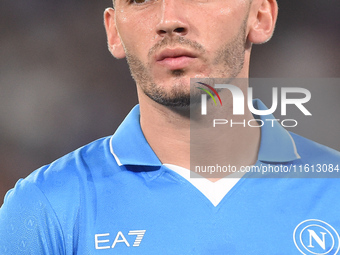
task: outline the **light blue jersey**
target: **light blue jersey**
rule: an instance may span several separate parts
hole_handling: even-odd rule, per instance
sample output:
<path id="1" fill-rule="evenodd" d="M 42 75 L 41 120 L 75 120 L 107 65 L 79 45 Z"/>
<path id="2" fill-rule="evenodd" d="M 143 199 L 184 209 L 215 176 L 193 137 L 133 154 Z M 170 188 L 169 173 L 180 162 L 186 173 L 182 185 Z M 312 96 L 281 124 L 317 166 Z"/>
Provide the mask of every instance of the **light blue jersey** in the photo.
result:
<path id="1" fill-rule="evenodd" d="M 103 138 L 81 148 L 34 172 L 26 178 L 18 181 L 14 189 L 9 191 L 0 210 L 0 254 L 51 254 L 55 255 L 60 254 L 136 254 L 140 255 L 181 254 L 262 254 L 337 254 L 339 250 L 340 210 L 340 179 L 334 178 L 322 179 L 316 178 L 241 178 L 216 207 L 198 190 L 188 181 L 173 171 L 163 166 L 143 136 L 139 121 L 139 109 L 137 105 L 130 113 L 112 137 Z M 324 164 L 336 166 L 340 161 L 340 153 L 294 134 L 289 133 L 278 124 L 273 128 L 261 128 L 261 145 L 256 166 L 299 166 Z M 247 177 L 252 177 L 253 173 L 249 173 Z"/>

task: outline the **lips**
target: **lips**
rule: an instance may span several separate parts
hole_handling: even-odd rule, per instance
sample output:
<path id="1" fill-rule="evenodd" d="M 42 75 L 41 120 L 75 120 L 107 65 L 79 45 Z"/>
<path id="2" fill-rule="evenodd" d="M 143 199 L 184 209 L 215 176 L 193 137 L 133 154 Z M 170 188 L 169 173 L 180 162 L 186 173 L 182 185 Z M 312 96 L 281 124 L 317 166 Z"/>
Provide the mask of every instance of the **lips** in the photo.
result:
<path id="1" fill-rule="evenodd" d="M 185 68 L 189 66 L 197 57 L 194 53 L 185 49 L 182 49 L 179 48 L 175 49 L 166 49 L 162 51 L 155 55 L 156 63 L 161 65 L 171 70 L 176 70 Z"/>

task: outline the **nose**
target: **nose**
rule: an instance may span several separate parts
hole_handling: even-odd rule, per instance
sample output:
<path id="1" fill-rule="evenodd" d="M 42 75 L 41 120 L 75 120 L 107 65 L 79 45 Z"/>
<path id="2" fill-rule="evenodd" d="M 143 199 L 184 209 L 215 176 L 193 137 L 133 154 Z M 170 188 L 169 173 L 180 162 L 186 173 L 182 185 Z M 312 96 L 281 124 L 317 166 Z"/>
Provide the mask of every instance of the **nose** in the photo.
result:
<path id="1" fill-rule="evenodd" d="M 184 10 L 185 12 L 185 7 L 181 4 L 181 0 L 162 0 L 161 9 L 161 15 L 160 20 L 156 27 L 157 34 L 163 37 L 166 36 L 184 36 L 188 33 L 189 27 L 185 15 Z"/>

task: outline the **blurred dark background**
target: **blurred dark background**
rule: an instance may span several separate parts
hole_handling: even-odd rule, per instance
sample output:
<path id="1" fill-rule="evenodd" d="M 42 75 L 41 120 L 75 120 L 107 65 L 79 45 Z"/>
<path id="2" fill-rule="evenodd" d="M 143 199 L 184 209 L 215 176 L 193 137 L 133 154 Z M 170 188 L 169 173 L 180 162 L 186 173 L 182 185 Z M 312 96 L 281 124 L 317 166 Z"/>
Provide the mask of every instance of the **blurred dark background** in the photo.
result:
<path id="1" fill-rule="evenodd" d="M 107 50 L 106 39 L 102 18 L 104 9 L 112 5 L 111 1 L 77 0 L 2 0 L 0 6 L 0 206 L 7 190 L 13 187 L 17 180 L 24 177 L 37 168 L 73 150 L 98 138 L 112 134 L 128 112 L 137 102 L 135 86 L 130 76 L 125 60 L 115 60 Z M 339 46 L 340 33 L 339 0 L 310 0 L 288 1 L 279 0 L 279 17 L 275 35 L 268 44 L 254 46 L 251 67 L 251 77 L 339 77 L 340 71 L 339 59 L 340 55 Z M 317 102 L 316 107 L 329 107 L 332 113 L 322 118 L 329 117 L 331 125 L 318 125 L 318 119 L 313 118 L 313 127 L 301 128 L 296 132 L 340 151 L 339 122 L 339 104 L 340 86 L 324 87 L 320 86 L 320 91 L 327 102 Z"/>

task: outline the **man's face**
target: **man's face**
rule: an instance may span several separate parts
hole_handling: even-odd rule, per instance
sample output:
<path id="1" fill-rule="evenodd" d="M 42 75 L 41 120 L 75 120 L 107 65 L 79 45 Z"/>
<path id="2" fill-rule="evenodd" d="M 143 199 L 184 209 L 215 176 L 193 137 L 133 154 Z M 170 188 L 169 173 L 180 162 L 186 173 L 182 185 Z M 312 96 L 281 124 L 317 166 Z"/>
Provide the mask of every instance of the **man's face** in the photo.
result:
<path id="1" fill-rule="evenodd" d="M 247 27 L 247 20 L 250 4 L 250 0 L 120 0 L 116 0 L 115 11 L 116 27 L 125 51 L 132 75 L 141 91 L 158 103 L 168 106 L 188 106 L 190 101 L 190 78 L 215 78 L 234 77 L 239 76 L 244 67 Z"/>

